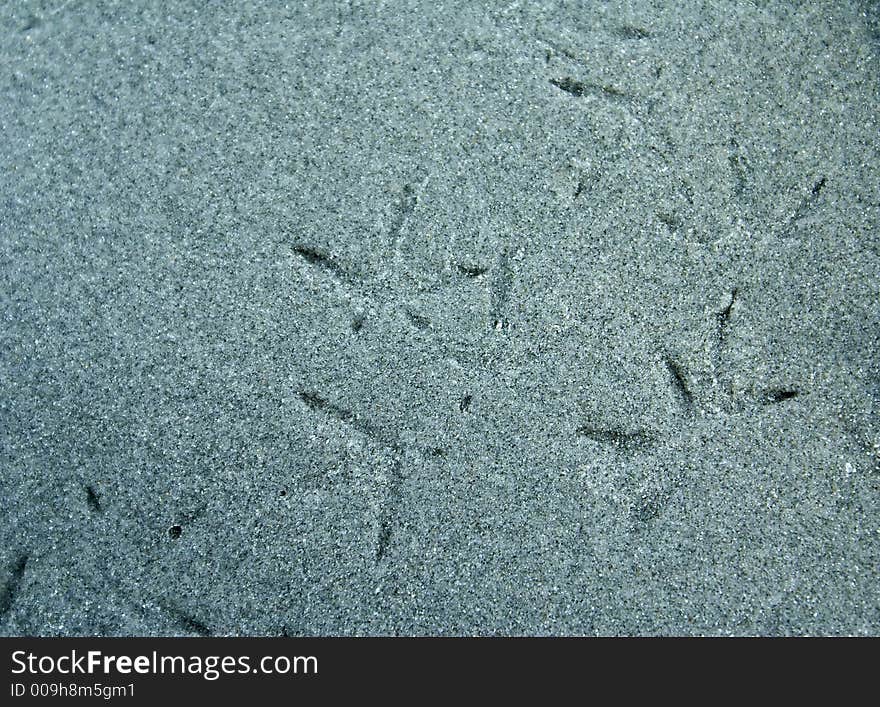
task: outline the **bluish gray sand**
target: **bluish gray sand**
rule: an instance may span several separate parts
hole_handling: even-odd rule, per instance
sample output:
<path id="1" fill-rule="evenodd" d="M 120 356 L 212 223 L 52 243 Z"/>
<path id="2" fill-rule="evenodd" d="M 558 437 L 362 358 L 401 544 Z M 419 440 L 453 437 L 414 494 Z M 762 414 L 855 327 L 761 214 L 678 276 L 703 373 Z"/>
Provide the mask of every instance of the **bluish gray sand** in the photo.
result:
<path id="1" fill-rule="evenodd" d="M 473 3 L 469 2 L 151 3 L 53 0 L 0 5 L 0 465 L 0 632 L 10 635 L 253 634 L 876 634 L 880 631 L 880 325 L 880 11 L 861 2 Z"/>

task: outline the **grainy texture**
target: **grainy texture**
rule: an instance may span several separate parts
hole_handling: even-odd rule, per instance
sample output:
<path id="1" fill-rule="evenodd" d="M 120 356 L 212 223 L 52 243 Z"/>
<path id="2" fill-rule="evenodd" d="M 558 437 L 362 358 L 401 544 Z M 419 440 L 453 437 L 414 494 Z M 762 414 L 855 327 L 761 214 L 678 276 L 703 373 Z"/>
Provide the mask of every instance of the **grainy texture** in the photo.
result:
<path id="1" fill-rule="evenodd" d="M 880 430 L 880 153 L 877 5 L 854 2 L 601 3 L 499 2 L 132 3 L 59 1 L 0 3 L 0 483 L 0 632 L 13 635 L 579 634 L 877 634 L 880 627 Z"/>

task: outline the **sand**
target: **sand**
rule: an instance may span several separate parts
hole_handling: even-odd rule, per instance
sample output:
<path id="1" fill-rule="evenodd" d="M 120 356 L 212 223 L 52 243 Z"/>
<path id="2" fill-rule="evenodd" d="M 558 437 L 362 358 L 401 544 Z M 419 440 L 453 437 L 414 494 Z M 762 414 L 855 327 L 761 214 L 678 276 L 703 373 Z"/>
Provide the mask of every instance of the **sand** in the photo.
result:
<path id="1" fill-rule="evenodd" d="M 0 315 L 0 633 L 7 635 L 876 635 L 880 629 L 880 111 L 880 10 L 875 2 L 695 2 L 415 2 L 147 3 L 60 1 L 0 5 Z"/>

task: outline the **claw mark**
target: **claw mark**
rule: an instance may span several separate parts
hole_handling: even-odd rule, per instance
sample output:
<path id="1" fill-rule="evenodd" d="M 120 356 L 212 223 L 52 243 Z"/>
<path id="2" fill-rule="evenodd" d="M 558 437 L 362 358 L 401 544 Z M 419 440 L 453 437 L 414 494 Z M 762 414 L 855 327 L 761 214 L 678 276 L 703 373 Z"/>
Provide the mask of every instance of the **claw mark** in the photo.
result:
<path id="1" fill-rule="evenodd" d="M 348 424 L 352 424 L 355 420 L 354 414 L 350 411 L 338 407 L 330 403 L 325 399 L 312 392 L 303 391 L 299 393 L 299 396 L 307 406 L 313 410 L 324 412 L 337 419 Z"/>
<path id="2" fill-rule="evenodd" d="M 180 622 L 183 627 L 201 636 L 211 636 L 211 630 L 203 623 L 192 617 L 181 615 Z"/>
<path id="3" fill-rule="evenodd" d="M 663 212 L 659 212 L 656 214 L 658 219 L 672 231 L 676 231 L 682 227 L 682 221 L 673 213 Z"/>
<path id="4" fill-rule="evenodd" d="M 611 86 L 579 81 L 567 76 L 561 79 L 550 79 L 549 83 L 558 88 L 578 98 L 588 95 L 592 95 L 617 102 L 624 101 L 629 101 L 629 96 L 618 89 Z"/>
<path id="5" fill-rule="evenodd" d="M 476 278 L 484 274 L 488 271 L 488 267 L 459 264 L 457 266 L 460 273 L 468 277 Z"/>
<path id="6" fill-rule="evenodd" d="M 798 396 L 800 391 L 787 389 L 776 389 L 774 390 L 768 391 L 766 399 L 766 404 L 773 404 L 783 402 Z"/>
<path id="7" fill-rule="evenodd" d="M 549 39 L 538 37 L 536 38 L 546 46 L 545 63 L 549 63 L 553 55 L 553 52 L 571 61 L 583 64 L 587 64 L 576 53 L 567 47 Z"/>
<path id="8" fill-rule="evenodd" d="M 100 512 L 102 509 L 99 498 L 93 486 L 88 485 L 85 487 L 86 493 L 86 500 L 89 507 L 93 512 Z"/>
<path id="9" fill-rule="evenodd" d="M 377 538 L 376 557 L 376 561 L 378 562 L 382 560 L 386 553 L 391 541 L 392 535 L 391 519 L 387 516 L 382 518 L 380 524 Z"/>
<path id="10" fill-rule="evenodd" d="M 500 252 L 497 273 L 492 294 L 492 312 L 493 328 L 497 330 L 509 328 L 509 322 L 506 317 L 506 311 L 514 276 L 513 270 L 510 265 L 508 249 L 504 248 Z"/>
<path id="11" fill-rule="evenodd" d="M 170 604 L 164 604 L 163 607 L 166 611 L 179 626 L 182 629 L 187 632 L 196 634 L 203 637 L 208 637 L 212 635 L 212 632 L 208 626 L 194 617 L 183 611 L 178 607 Z"/>
<path id="12" fill-rule="evenodd" d="M 714 372 L 716 379 L 722 369 L 722 355 L 726 346 L 728 330 L 734 307 L 739 292 L 737 288 L 732 289 L 729 303 L 722 311 L 715 313 L 716 327 L 716 344 L 714 354 Z"/>
<path id="13" fill-rule="evenodd" d="M 731 293 L 730 301 L 723 311 L 716 313 L 718 346 L 719 355 L 724 346 L 726 341 L 727 329 L 731 318 L 733 307 L 736 301 L 738 293 L 738 289 L 734 288 Z"/>
<path id="14" fill-rule="evenodd" d="M 554 79 L 549 80 L 550 83 L 560 89 L 576 97 L 583 97 L 585 90 L 585 85 L 569 77 L 558 80 Z"/>
<path id="15" fill-rule="evenodd" d="M 789 221 L 789 226 L 804 218 L 817 201 L 827 182 L 826 177 L 822 176 L 812 187 L 810 193 L 803 198 Z"/>
<path id="16" fill-rule="evenodd" d="M 405 312 L 409 320 L 416 328 L 424 330 L 431 328 L 431 321 L 426 317 L 417 313 L 410 309 L 406 309 Z"/>
<path id="17" fill-rule="evenodd" d="M 0 591 L 0 618 L 8 613 L 12 606 L 20 588 L 29 558 L 28 553 L 21 553 L 16 559 L 12 566 L 9 578 Z"/>
<path id="18" fill-rule="evenodd" d="M 293 251 L 311 265 L 319 268 L 333 275 L 337 278 L 345 282 L 351 282 L 353 278 L 343 267 L 330 256 L 323 252 L 310 246 L 297 245 L 293 247 Z"/>
<path id="19" fill-rule="evenodd" d="M 657 439 L 651 434 L 643 431 L 629 432 L 617 429 L 606 429 L 589 426 L 583 426 L 577 429 L 577 434 L 588 438 L 601 444 L 610 444 L 623 451 L 630 452 L 637 451 L 655 444 Z"/>
<path id="20" fill-rule="evenodd" d="M 393 449 L 399 449 L 400 445 L 398 440 L 386 434 L 376 425 L 359 417 L 353 412 L 336 405 L 323 398 L 316 393 L 309 391 L 300 391 L 297 396 L 312 410 L 320 412 L 345 424 Z"/>
<path id="21" fill-rule="evenodd" d="M 672 382 L 680 400 L 682 407 L 687 414 L 691 414 L 693 410 L 693 396 L 687 385 L 685 374 L 679 364 L 667 355 L 664 359 L 665 364 L 671 376 Z"/>
<path id="22" fill-rule="evenodd" d="M 639 27 L 628 25 L 624 25 L 617 30 L 616 34 L 623 39 L 628 40 L 639 40 L 648 38 L 652 35 L 646 30 Z"/>
<path id="23" fill-rule="evenodd" d="M 741 153 L 738 145 L 735 139 L 731 138 L 730 143 L 730 153 L 728 157 L 728 161 L 735 181 L 734 192 L 737 197 L 741 197 L 745 192 L 748 182 L 748 165 Z"/>
<path id="24" fill-rule="evenodd" d="M 467 394 L 461 399 L 459 407 L 461 412 L 467 412 L 469 408 L 472 401 L 472 394 Z"/>

